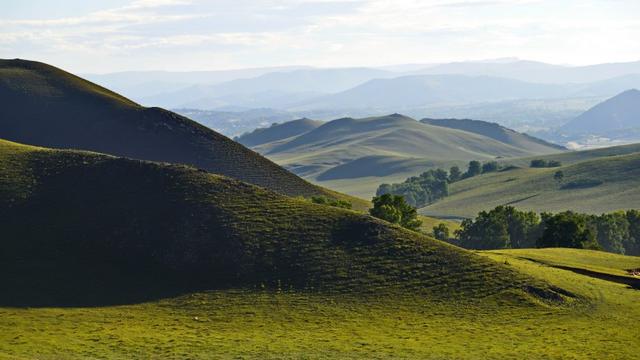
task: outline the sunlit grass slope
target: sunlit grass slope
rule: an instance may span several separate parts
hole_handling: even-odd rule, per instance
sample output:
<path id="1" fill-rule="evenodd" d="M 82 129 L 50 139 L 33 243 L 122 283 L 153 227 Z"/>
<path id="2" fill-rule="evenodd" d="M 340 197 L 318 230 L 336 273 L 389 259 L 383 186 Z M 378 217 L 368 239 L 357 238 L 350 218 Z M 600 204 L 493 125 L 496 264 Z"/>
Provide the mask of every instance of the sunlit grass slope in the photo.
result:
<path id="1" fill-rule="evenodd" d="M 475 217 L 479 211 L 493 208 L 500 205 L 509 205 L 528 210 L 557 212 L 567 210 L 571 210 L 588 213 L 600 213 L 640 207 L 640 152 L 624 155 L 605 156 L 554 168 L 523 168 L 481 175 L 454 183 L 449 187 L 451 195 L 419 211 L 424 215 Z M 583 187 L 573 187 L 568 184 L 586 180 L 596 181 L 594 185 Z M 564 175 L 562 182 L 554 180 L 555 171 L 562 171 Z"/>
<path id="2" fill-rule="evenodd" d="M 559 265 L 578 257 L 586 264 L 603 262 L 599 253 L 576 250 L 549 249 L 549 253 L 541 255 L 538 249 L 527 255 L 526 250 L 477 253 L 496 260 L 508 267 L 569 290 L 578 297 L 562 306 L 541 306 L 509 296 L 492 296 L 472 301 L 447 299 L 440 301 L 421 296 L 359 296 L 285 290 L 221 290 L 201 292 L 137 304 L 97 307 L 49 308 L 0 308 L 0 359 L 64 358 L 69 359 L 99 358 L 110 359 L 147 358 L 180 359 L 208 359 L 231 358 L 262 359 L 302 358 L 309 359 L 345 358 L 354 359 L 602 359 L 635 359 L 639 350 L 636 327 L 640 312 L 640 292 L 619 284 L 548 266 L 522 257 L 552 256 Z M 636 264 L 637 258 L 617 256 L 625 262 Z M 606 259 L 611 267 L 618 266 Z"/>
<path id="3" fill-rule="evenodd" d="M 59 69 L 42 63 L 23 60 L 0 60 L 0 136 L 4 139 L 27 144 L 57 148 L 69 148 L 95 151 L 138 159 L 187 164 L 215 173 L 235 178 L 292 196 L 306 196 L 327 194 L 325 190 L 303 180 L 267 159 L 237 143 L 187 118 L 161 108 L 145 108 L 111 91 Z"/>
<path id="4" fill-rule="evenodd" d="M 479 298 L 504 294 L 559 299 L 553 289 L 469 252 L 378 220 L 357 212 L 313 204 L 308 201 L 289 198 L 255 186 L 182 166 L 149 163 L 91 153 L 41 149 L 0 142 L 0 204 L 2 233 L 1 275 L 5 290 L 0 297 L 0 302 L 9 305 L 70 305 L 123 303 L 143 300 L 200 289 L 244 288 L 292 289 L 336 293 L 379 294 L 388 293 L 407 294 L 454 300 Z"/>

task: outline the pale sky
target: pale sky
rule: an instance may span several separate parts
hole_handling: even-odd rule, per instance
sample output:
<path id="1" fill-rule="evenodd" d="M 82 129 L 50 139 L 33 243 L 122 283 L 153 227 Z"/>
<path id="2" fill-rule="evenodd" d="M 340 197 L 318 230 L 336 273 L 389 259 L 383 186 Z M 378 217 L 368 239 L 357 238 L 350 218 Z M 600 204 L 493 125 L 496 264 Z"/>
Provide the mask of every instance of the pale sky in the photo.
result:
<path id="1" fill-rule="evenodd" d="M 111 0 L 98 1 L 77 0 L 0 0 L 0 58 L 23 58 L 47 62 L 74 72 L 106 72 L 130 70 L 207 70 L 290 65 L 307 65 L 323 67 L 368 66 L 415 63 L 421 64 L 512 57 L 561 64 L 577 65 L 640 60 L 640 0 L 361 0 L 343 1 L 321 0 Z"/>

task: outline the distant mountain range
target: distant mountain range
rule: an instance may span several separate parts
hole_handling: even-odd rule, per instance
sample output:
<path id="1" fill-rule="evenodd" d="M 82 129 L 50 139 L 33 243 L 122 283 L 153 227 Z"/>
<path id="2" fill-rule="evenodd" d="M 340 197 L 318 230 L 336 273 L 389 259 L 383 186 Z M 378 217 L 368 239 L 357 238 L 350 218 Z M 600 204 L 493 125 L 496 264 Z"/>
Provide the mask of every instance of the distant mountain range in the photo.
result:
<path id="1" fill-rule="evenodd" d="M 626 90 L 640 87 L 640 61 L 582 66 L 564 66 L 509 58 L 492 60 L 420 65 L 416 64 L 367 68 L 315 68 L 302 66 L 221 71 L 187 72 L 131 72 L 111 74 L 87 75 L 90 79 L 114 89 L 145 105 L 177 109 L 182 114 L 186 114 L 180 109 L 188 109 L 188 115 L 231 137 L 275 122 L 279 123 L 304 117 L 321 120 L 329 120 L 344 117 L 367 117 L 399 112 L 417 118 L 469 118 L 492 121 L 522 132 L 536 132 L 547 139 L 565 143 L 566 138 L 556 136 L 553 131 L 576 117 L 596 104 Z"/>
<path id="2" fill-rule="evenodd" d="M 359 119 L 344 118 L 322 123 L 303 119 L 257 130 L 236 138 L 239 142 L 247 145 L 297 174 L 315 182 L 358 196 L 370 197 L 381 182 L 396 181 L 433 167 L 457 165 L 465 166 L 469 160 L 487 160 L 563 152 L 564 148 L 487 122 L 467 120 L 427 120 L 421 122 L 399 114 Z"/>

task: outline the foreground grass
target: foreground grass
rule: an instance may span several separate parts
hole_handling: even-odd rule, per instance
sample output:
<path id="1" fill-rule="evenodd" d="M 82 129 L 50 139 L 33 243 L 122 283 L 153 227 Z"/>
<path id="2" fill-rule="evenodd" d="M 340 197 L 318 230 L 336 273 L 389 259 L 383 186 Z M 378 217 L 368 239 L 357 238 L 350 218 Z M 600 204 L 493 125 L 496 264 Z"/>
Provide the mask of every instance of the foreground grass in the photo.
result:
<path id="1" fill-rule="evenodd" d="M 398 358 L 469 359 L 487 358 L 506 359 L 634 359 L 639 351 L 637 321 L 640 317 L 640 292 L 619 284 L 551 267 L 522 257 L 551 259 L 558 264 L 569 263 L 573 266 L 583 264 L 616 270 L 616 266 L 598 253 L 559 249 L 485 252 L 479 253 L 574 293 L 579 297 L 561 306 L 540 303 L 517 294 L 502 294 L 481 299 L 434 301 L 406 294 L 399 297 L 365 297 L 350 295 L 329 295 L 294 292 L 234 290 L 204 292 L 142 304 L 93 308 L 0 308 L 0 358 L 13 359 L 99 358 L 116 359 L 134 358 L 199 359 L 231 358 Z M 617 256 L 627 264 L 637 266 L 638 258 Z"/>

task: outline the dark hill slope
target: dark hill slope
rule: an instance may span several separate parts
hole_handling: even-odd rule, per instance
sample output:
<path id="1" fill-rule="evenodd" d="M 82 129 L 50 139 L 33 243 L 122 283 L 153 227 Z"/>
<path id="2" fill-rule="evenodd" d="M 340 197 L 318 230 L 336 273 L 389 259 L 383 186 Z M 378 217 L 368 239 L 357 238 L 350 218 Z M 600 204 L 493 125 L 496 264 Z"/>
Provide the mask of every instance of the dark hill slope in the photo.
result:
<path id="1" fill-rule="evenodd" d="M 20 60 L 0 60 L 0 137 L 17 142 L 49 147 L 82 149 L 147 160 L 187 164 L 268 188 L 289 195 L 310 195 L 324 192 L 243 146 L 211 130 L 177 114 L 158 108 L 145 108 L 115 93 L 56 68 L 42 63 Z"/>
<path id="2" fill-rule="evenodd" d="M 150 297 L 199 289 L 238 288 L 250 289 L 258 287 L 366 294 L 401 293 L 429 296 L 454 301 L 490 296 L 513 296 L 530 294 L 560 299 L 547 285 L 526 277 L 498 263 L 484 259 L 472 253 L 358 213 L 294 199 L 248 184 L 180 165 L 165 165 L 83 152 L 41 149 L 0 141 L 0 226 L 1 230 L 0 277 L 3 285 L 0 300 L 4 305 L 45 305 L 102 304 L 145 300 Z"/>
<path id="3" fill-rule="evenodd" d="M 462 119 L 433 119 L 425 118 L 420 121 L 426 124 L 461 130 L 474 133 L 485 136 L 516 147 L 540 154 L 556 153 L 567 149 L 562 146 L 558 145 L 509 129 L 498 124 L 480 120 Z"/>
<path id="4" fill-rule="evenodd" d="M 640 128 L 640 91 L 633 89 L 622 93 L 595 106 L 563 126 L 561 130 L 569 133 L 578 134 L 596 134 L 605 135 L 612 132 L 635 128 Z"/>
<path id="5" fill-rule="evenodd" d="M 253 147 L 272 142 L 280 141 L 295 136 L 303 134 L 316 128 L 322 125 L 323 121 L 316 121 L 304 118 L 279 124 L 275 124 L 267 128 L 260 128 L 248 133 L 243 134 L 236 139 L 236 141 L 248 147 Z"/>

